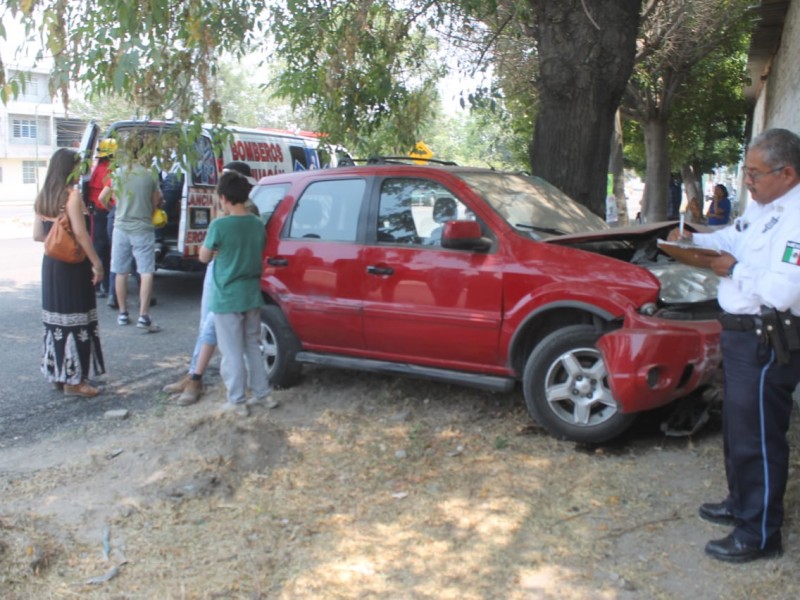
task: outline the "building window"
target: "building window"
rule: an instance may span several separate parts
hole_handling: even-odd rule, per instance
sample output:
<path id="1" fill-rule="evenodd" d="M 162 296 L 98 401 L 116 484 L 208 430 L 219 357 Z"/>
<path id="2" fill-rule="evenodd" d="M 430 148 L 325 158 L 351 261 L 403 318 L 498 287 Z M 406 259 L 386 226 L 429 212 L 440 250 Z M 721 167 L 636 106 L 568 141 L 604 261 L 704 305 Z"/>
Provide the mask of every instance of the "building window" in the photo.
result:
<path id="1" fill-rule="evenodd" d="M 11 127 L 11 142 L 19 144 L 21 143 L 26 144 L 36 143 L 46 145 L 50 145 L 49 121 L 49 117 L 39 117 L 35 118 L 21 117 L 10 117 Z"/>
<path id="2" fill-rule="evenodd" d="M 23 161 L 22 168 L 22 178 L 24 184 L 32 184 L 37 182 L 37 168 L 46 168 L 46 161 Z"/>
<path id="3" fill-rule="evenodd" d="M 13 119 L 13 137 L 16 139 L 36 140 L 37 136 L 37 130 L 36 121 L 32 119 Z"/>

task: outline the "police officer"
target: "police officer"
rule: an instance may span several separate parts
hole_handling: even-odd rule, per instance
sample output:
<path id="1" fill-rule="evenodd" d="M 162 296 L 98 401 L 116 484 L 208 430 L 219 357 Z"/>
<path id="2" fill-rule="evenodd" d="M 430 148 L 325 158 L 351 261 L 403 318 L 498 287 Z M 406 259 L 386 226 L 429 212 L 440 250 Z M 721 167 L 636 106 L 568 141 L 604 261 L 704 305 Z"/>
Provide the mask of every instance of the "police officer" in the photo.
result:
<path id="1" fill-rule="evenodd" d="M 785 129 L 771 129 L 752 139 L 745 160 L 745 181 L 752 198 L 743 215 L 730 226 L 707 234 L 685 233 L 698 246 L 721 250 L 721 256 L 712 259 L 709 266 L 721 277 L 717 298 L 723 311 L 720 319 L 725 391 L 723 405 L 723 439 L 728 495 L 722 502 L 703 504 L 699 509 L 700 518 L 734 528 L 728 536 L 708 542 L 704 552 L 716 559 L 736 563 L 782 555 L 781 528 L 783 520 L 783 498 L 787 480 L 789 452 L 786 436 L 792 407 L 792 393 L 800 381 L 800 228 L 800 137 Z M 670 239 L 678 239 L 677 229 L 669 234 Z"/>

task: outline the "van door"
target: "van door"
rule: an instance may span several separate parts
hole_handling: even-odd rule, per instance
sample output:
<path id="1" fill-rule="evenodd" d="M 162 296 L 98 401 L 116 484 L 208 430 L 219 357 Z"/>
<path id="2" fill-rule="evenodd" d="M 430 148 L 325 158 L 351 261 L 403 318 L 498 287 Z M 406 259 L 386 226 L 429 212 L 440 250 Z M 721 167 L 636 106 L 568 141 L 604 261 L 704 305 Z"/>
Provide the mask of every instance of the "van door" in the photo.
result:
<path id="1" fill-rule="evenodd" d="M 214 153 L 212 141 L 208 135 L 204 134 L 195 141 L 195 158 L 190 171 L 185 178 L 188 188 L 182 197 L 180 222 L 178 232 L 178 249 L 184 259 L 197 259 L 199 249 L 205 238 L 210 223 L 216 215 L 217 203 L 216 187 L 218 180 L 217 161 Z"/>
<path id="2" fill-rule="evenodd" d="M 79 150 L 82 160 L 85 161 L 84 166 L 81 172 L 80 183 L 80 187 L 85 204 L 88 200 L 88 186 L 92 171 L 94 150 L 99 139 L 100 129 L 95 120 L 91 120 L 87 125 L 82 137 Z M 88 161 L 92 161 L 92 165 L 88 165 Z"/>

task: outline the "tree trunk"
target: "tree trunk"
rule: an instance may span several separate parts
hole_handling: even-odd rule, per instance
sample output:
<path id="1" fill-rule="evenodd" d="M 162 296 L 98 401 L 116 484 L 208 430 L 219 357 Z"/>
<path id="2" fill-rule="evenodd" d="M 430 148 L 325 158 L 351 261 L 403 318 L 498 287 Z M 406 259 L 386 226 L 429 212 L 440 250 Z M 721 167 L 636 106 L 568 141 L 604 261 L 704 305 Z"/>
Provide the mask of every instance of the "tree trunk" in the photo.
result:
<path id="1" fill-rule="evenodd" d="M 538 85 L 540 105 L 530 150 L 531 172 L 544 178 L 600 216 L 605 214 L 605 196 L 611 137 L 614 126 L 614 116 L 633 67 L 641 0 L 596 0 L 586 3 L 579 0 L 528 0 L 536 17 L 535 34 L 539 56 L 540 74 Z"/>
<path id="2" fill-rule="evenodd" d="M 668 128 L 666 122 L 655 119 L 642 122 L 644 136 L 647 166 L 646 183 L 647 194 L 646 211 L 643 215 L 648 223 L 656 222 L 665 220 L 667 216 L 667 208 L 670 173 L 670 165 L 668 153 Z"/>
<path id="3" fill-rule="evenodd" d="M 613 176 L 613 194 L 616 200 L 618 212 L 618 225 L 624 226 L 629 224 L 629 217 L 627 199 L 625 194 L 624 181 L 623 140 L 623 135 L 620 111 L 618 110 L 615 114 L 609 163 L 609 171 Z"/>
<path id="4" fill-rule="evenodd" d="M 701 203 L 701 207 L 703 202 L 702 193 L 698 181 L 698 177 L 691 165 L 686 164 L 682 168 L 682 176 L 685 194 L 685 201 L 683 204 L 684 208 L 688 203 L 688 202 L 692 197 L 696 197 Z"/>

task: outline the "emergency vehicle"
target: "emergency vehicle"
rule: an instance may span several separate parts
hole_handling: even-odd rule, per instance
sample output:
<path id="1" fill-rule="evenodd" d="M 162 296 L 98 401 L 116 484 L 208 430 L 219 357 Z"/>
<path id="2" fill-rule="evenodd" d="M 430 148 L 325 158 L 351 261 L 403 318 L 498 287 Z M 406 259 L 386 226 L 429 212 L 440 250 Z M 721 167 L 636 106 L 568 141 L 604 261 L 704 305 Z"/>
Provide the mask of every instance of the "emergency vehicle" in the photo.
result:
<path id="1" fill-rule="evenodd" d="M 86 158 L 94 157 L 96 148 L 101 139 L 114 138 L 120 147 L 124 147 L 124 141 L 133 135 L 157 141 L 157 157 L 153 161 L 153 166 L 158 172 L 168 218 L 166 226 L 156 231 L 157 251 L 156 263 L 158 268 L 187 271 L 204 269 L 204 265 L 198 261 L 197 256 L 211 221 L 217 216 L 217 196 L 215 188 L 224 166 L 231 161 L 241 161 L 248 164 L 256 181 L 264 177 L 296 171 L 321 168 L 316 140 L 287 132 L 236 127 L 226 127 L 224 136 L 215 135 L 215 129 L 205 125 L 194 143 L 190 158 L 181 160 L 179 156 L 178 141 L 185 138 L 185 127 L 179 122 L 130 120 L 115 122 L 101 135 L 99 126 L 93 121 L 86 127 L 80 148 Z M 88 182 L 90 171 L 84 175 L 83 183 Z"/>

